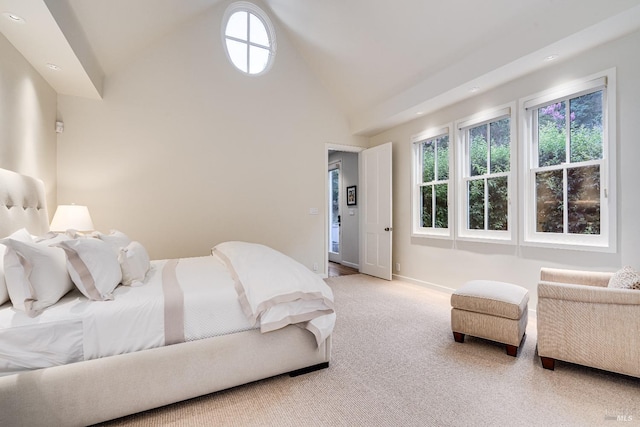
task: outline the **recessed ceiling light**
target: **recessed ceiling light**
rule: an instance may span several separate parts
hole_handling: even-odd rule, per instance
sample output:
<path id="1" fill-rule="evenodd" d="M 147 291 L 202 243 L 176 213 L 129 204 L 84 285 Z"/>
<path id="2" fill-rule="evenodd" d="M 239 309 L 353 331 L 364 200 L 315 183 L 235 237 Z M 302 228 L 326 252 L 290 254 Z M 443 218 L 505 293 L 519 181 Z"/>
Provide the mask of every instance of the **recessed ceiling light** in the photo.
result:
<path id="1" fill-rule="evenodd" d="M 553 54 L 544 58 L 544 61 L 548 62 L 553 61 L 559 57 L 559 55 L 557 54 Z"/>
<path id="2" fill-rule="evenodd" d="M 48 63 L 46 64 L 47 68 L 48 68 L 52 70 L 57 71 L 61 70 L 61 68 L 57 65 L 52 63 Z"/>
<path id="3" fill-rule="evenodd" d="M 21 17 L 13 13 L 9 12 L 4 12 L 3 15 L 5 17 L 11 21 L 17 23 L 25 23 L 26 21 Z"/>
<path id="4" fill-rule="evenodd" d="M 472 93 L 477 93 L 480 89 L 480 87 L 476 86 L 473 87 L 468 91 Z"/>
<path id="5" fill-rule="evenodd" d="M 417 113 L 416 111 L 416 115 L 421 115 L 424 113 L 422 111 L 418 111 Z"/>

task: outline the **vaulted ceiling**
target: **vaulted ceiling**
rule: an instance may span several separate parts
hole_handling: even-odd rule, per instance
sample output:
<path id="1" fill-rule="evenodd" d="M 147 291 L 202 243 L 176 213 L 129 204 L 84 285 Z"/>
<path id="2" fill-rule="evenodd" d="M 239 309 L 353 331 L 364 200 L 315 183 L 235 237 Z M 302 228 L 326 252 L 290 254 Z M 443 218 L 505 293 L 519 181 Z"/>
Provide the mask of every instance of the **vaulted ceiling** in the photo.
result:
<path id="1" fill-rule="evenodd" d="M 544 66 L 546 56 L 557 55 L 559 61 L 640 28 L 640 0 L 549 0 L 527 1 L 501 0 L 261 0 L 257 4 L 270 14 L 278 27 L 284 31 L 348 117 L 353 133 L 370 135 L 474 94 L 469 89 L 485 90 Z M 59 93 L 100 98 L 101 78 L 106 78 L 151 43 L 223 0 L 0 0 L 0 12 L 11 12 L 23 17 L 26 22 L 18 26 L 1 16 L 0 30 Z M 68 75 L 68 79 L 46 68 L 46 63 L 57 63 Z"/>

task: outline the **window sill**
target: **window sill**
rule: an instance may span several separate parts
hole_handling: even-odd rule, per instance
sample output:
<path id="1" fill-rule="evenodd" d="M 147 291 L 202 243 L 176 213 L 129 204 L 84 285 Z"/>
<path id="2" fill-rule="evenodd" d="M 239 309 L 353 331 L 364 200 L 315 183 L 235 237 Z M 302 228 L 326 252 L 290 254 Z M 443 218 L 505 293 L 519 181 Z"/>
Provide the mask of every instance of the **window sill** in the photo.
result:
<path id="1" fill-rule="evenodd" d="M 553 241 L 531 240 L 525 240 L 520 244 L 524 247 L 533 247 L 564 250 L 592 252 L 611 253 L 616 253 L 616 248 L 614 244 L 594 244 L 588 243 L 566 242 L 562 242 L 558 240 Z"/>
<path id="2" fill-rule="evenodd" d="M 431 231 L 427 232 L 427 231 L 422 232 L 420 231 L 414 231 L 411 233 L 411 237 L 414 238 L 438 239 L 443 240 L 452 240 L 453 236 L 450 229 L 442 229 L 442 232 L 435 231 Z"/>

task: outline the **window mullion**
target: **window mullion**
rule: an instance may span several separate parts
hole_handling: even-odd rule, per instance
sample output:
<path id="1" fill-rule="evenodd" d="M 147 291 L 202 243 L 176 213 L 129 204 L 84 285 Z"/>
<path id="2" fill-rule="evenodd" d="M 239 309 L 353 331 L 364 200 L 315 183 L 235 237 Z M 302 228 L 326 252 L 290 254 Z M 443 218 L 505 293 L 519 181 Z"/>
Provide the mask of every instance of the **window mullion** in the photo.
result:
<path id="1" fill-rule="evenodd" d="M 568 234 L 569 226 L 568 221 L 569 223 L 568 216 L 568 165 L 564 165 L 563 168 L 563 234 Z"/>
<path id="2" fill-rule="evenodd" d="M 436 195 L 435 184 L 438 180 L 438 154 L 439 138 L 435 138 L 434 141 L 434 184 L 432 184 L 432 228 L 436 228 Z"/>
<path id="3" fill-rule="evenodd" d="M 491 172 L 491 128 L 490 123 L 486 123 L 487 131 L 486 130 L 487 138 L 487 149 L 486 172 L 484 180 L 484 230 L 489 230 L 489 217 L 488 200 L 488 177 Z"/>
<path id="4" fill-rule="evenodd" d="M 487 129 L 486 133 L 487 135 L 487 142 L 486 163 L 486 174 L 489 174 L 491 170 L 490 168 L 491 166 L 491 132 L 490 123 L 486 124 Z"/>
<path id="5" fill-rule="evenodd" d="M 565 143 L 565 163 L 563 166 L 563 234 L 568 234 L 569 230 L 568 197 L 568 167 L 570 163 L 571 155 L 571 130 L 570 123 L 571 119 L 570 114 L 570 107 L 571 99 L 569 97 L 564 100 L 565 104 L 565 130 L 566 134 Z"/>
<path id="6" fill-rule="evenodd" d="M 570 105 L 571 99 L 567 98 L 564 102 L 565 102 L 565 130 L 566 134 L 565 143 L 565 162 L 570 164 L 571 154 L 571 124 L 570 109 Z"/>
<path id="7" fill-rule="evenodd" d="M 489 211 L 488 194 L 488 179 L 486 176 L 484 179 L 483 177 L 484 185 L 484 230 L 489 230 L 489 220 L 488 216 Z"/>
<path id="8" fill-rule="evenodd" d="M 434 181 L 438 181 L 438 170 L 439 166 L 438 161 L 438 154 L 439 138 L 435 138 L 434 141 Z"/>
<path id="9" fill-rule="evenodd" d="M 431 184 L 432 210 L 432 225 L 431 223 L 432 228 L 436 228 L 436 201 L 435 184 Z"/>
<path id="10" fill-rule="evenodd" d="M 534 143 L 531 144 L 530 151 L 532 160 L 528 166 L 529 167 L 539 167 L 539 122 L 538 109 L 532 110 L 532 125 L 531 123 L 532 130 L 532 134 Z"/>

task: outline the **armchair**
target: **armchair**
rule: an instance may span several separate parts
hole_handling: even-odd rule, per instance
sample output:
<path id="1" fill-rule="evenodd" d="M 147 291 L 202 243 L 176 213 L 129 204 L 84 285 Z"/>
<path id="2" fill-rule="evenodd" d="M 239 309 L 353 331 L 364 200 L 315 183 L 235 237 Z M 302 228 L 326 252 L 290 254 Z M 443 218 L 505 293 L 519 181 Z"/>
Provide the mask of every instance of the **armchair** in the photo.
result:
<path id="1" fill-rule="evenodd" d="M 542 268 L 538 288 L 537 322 L 538 336 L 538 353 L 544 368 L 554 370 L 555 359 L 637 377 L 640 377 L 640 290 L 607 288 L 608 282 L 613 273 L 578 271 Z"/>

